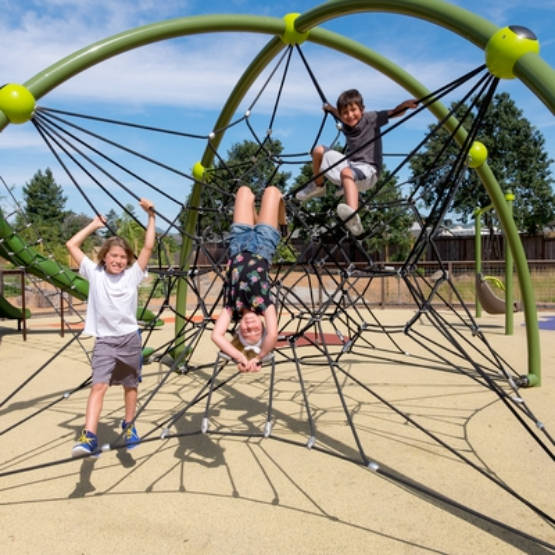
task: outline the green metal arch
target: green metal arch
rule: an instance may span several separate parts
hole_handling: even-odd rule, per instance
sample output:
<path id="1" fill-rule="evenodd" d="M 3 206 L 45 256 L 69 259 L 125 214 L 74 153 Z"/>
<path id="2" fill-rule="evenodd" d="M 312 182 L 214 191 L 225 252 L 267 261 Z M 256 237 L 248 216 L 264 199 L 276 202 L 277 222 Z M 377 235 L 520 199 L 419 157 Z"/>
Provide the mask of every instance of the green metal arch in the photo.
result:
<path id="1" fill-rule="evenodd" d="M 275 18 L 243 15 L 214 15 L 180 18 L 136 28 L 105 39 L 76 52 L 44 70 L 24 83 L 37 99 L 76 74 L 104 60 L 137 47 L 174 37 L 211 32 L 250 32 L 270 34 L 274 36 L 249 66 L 235 87 L 221 113 L 216 128 L 225 126 L 254 80 L 262 70 L 284 46 L 279 38 L 285 31 L 285 20 Z M 424 19 L 453 31 L 483 49 L 497 28 L 495 25 L 468 11 L 440 0 L 331 0 L 299 16 L 294 23 L 298 32 L 309 32 L 309 40 L 341 51 L 375 67 L 392 78 L 415 96 L 422 96 L 427 93 L 425 88 L 401 69 L 358 43 L 336 34 L 314 27 L 319 23 L 335 17 L 361 12 L 380 11 L 401 14 Z M 528 366 L 532 381 L 539 383 L 540 362 L 539 357 L 539 336 L 533 290 L 523 248 L 514 222 L 507 213 L 502 192 L 490 169 L 485 164 L 477 172 L 487 190 L 498 213 L 514 256 L 523 293 L 528 343 Z M 526 54 L 515 64 L 515 73 L 555 114 L 555 81 L 553 69 L 536 54 Z M 200 199 L 200 184 L 195 184 L 190 201 L 194 205 Z M 439 118 L 447 110 L 437 102 L 430 110 Z M 191 245 L 184 241 L 181 258 L 186 261 Z M 7 124 L 7 118 L 0 112 L 0 132 Z M 210 165 L 210 155 L 206 152 L 203 158 L 203 165 Z M 193 229 L 196 222 L 194 217 L 188 220 L 187 227 Z M 446 125 L 452 129 L 457 122 L 452 118 Z M 464 130 L 457 134 L 457 140 L 464 141 Z M 176 323 L 176 332 L 182 323 Z M 182 295 L 178 303 L 184 302 Z"/>

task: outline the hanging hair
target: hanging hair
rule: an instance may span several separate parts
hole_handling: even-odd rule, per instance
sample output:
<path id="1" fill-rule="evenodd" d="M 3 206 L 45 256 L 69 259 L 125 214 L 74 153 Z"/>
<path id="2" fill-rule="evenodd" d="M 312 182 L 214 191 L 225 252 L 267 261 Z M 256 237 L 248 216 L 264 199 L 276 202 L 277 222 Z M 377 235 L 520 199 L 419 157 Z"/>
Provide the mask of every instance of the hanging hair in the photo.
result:
<path id="1" fill-rule="evenodd" d="M 364 111 L 364 103 L 361 95 L 357 89 L 349 89 L 340 94 L 340 96 L 338 97 L 336 105 L 338 112 L 340 112 L 350 104 L 357 104 Z"/>
<path id="2" fill-rule="evenodd" d="M 127 267 L 131 266 L 135 258 L 134 254 L 131 248 L 125 239 L 121 237 L 117 236 L 112 236 L 104 241 L 97 254 L 98 265 L 104 266 L 104 259 L 109 250 L 114 246 L 121 247 L 125 252 L 127 256 Z"/>
<path id="3" fill-rule="evenodd" d="M 233 338 L 231 344 L 242 353 L 246 356 L 247 360 L 249 360 L 255 357 L 260 353 L 262 344 L 266 335 L 266 330 L 264 326 L 259 341 L 253 344 L 249 343 L 242 335 L 240 331 L 239 327 L 237 327 Z"/>

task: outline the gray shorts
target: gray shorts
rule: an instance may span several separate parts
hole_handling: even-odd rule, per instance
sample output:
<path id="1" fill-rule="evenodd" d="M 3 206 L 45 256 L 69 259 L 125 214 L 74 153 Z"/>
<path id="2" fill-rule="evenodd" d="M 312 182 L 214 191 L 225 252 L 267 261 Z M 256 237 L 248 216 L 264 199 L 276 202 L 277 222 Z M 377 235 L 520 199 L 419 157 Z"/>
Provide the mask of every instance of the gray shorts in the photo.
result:
<path id="1" fill-rule="evenodd" d="M 336 185 L 341 185 L 341 179 L 340 174 L 342 169 L 348 167 L 352 170 L 354 182 L 359 192 L 361 193 L 373 187 L 376 183 L 378 179 L 378 173 L 377 169 L 374 165 L 362 162 L 351 161 L 343 154 L 335 150 L 327 149 L 324 153 L 320 169 L 322 172 L 326 171 L 326 176 L 330 181 Z M 328 170 L 328 168 L 336 163 L 338 164 Z"/>
<path id="2" fill-rule="evenodd" d="M 137 388 L 141 379 L 142 357 L 142 349 L 140 331 L 138 330 L 127 335 L 117 336 L 97 337 L 95 344 L 92 359 L 92 383 L 106 383 L 110 385 L 121 385 L 131 388 Z"/>

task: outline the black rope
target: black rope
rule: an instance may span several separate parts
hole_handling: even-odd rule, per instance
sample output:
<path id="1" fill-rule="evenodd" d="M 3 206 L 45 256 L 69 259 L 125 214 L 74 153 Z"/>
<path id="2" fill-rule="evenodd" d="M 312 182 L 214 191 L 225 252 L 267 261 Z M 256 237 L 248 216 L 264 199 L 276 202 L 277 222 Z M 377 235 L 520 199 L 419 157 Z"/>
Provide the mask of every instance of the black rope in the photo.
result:
<path id="1" fill-rule="evenodd" d="M 492 349 L 483 355 L 486 362 L 473 362 L 467 338 L 452 327 L 431 305 L 437 298 L 447 305 L 439 290 L 441 281 L 427 284 L 428 291 L 415 279 L 416 265 L 429 239 L 437 230 L 454 194 L 466 151 L 477 130 L 481 117 L 477 117 L 465 144 L 452 167 L 449 182 L 445 182 L 427 218 L 421 219 L 424 226 L 430 227 L 429 235 L 424 234 L 399 274 L 405 281 L 419 312 L 414 321 L 425 314 L 446 344 L 440 349 L 439 341 L 421 341 L 411 324 L 404 330 L 398 326 L 385 326 L 365 298 L 374 277 L 385 279 L 395 273 L 377 269 L 360 240 L 354 241 L 341 229 L 342 224 L 323 223 L 321 233 L 305 242 L 297 263 L 279 268 L 274 286 L 279 289 L 280 314 L 289 320 L 280 330 L 296 325 L 296 330 L 288 337 L 288 345 L 274 351 L 286 362 L 294 362 L 312 444 L 317 440 L 309 395 L 303 376 L 303 366 L 323 365 L 329 368 L 362 464 L 395 479 L 367 456 L 338 376 L 341 372 L 375 397 L 370 387 L 345 371 L 340 365 L 347 353 L 400 364 L 408 364 L 399 338 L 402 333 L 416 344 L 422 343 L 430 355 L 414 357 L 418 365 L 458 372 L 493 390 L 516 416 L 518 422 L 535 437 L 523 416 L 533 417 L 532 412 L 519 404 L 516 410 L 503 386 L 512 379 L 505 369 L 507 365 Z M 73 161 L 117 203 L 115 196 L 98 182 L 62 144 L 67 145 L 133 197 L 138 198 L 131 188 L 113 178 L 64 137 L 69 137 L 148 186 L 153 186 L 143 178 L 84 142 L 61 125 L 68 126 L 183 177 L 193 179 L 174 168 L 64 120 L 59 115 L 80 117 L 145 130 L 205 139 L 222 166 L 218 171 L 210 169 L 210 175 L 221 181 L 222 185 L 210 183 L 206 185 L 230 200 L 239 178 L 259 177 L 257 163 L 229 166 L 212 143 L 215 134 L 243 122 L 258 145 L 256 156 L 263 162 L 273 164 L 268 182 L 272 181 L 289 154 L 277 155 L 272 149 L 270 137 L 280 103 L 293 49 L 287 48 L 244 116 L 207 136 L 188 134 L 175 131 L 60 111 L 39 108 L 33 123 L 72 181 L 95 213 L 94 205 L 63 163 L 55 146 Z M 159 248 L 156 284 L 164 282 L 164 300 L 158 315 L 169 306 L 172 292 L 178 282 L 185 280 L 197 299 L 191 314 L 203 316 L 201 324 L 187 321 L 176 337 L 158 349 L 165 354 L 177 348 L 182 353 L 149 394 L 137 413 L 135 421 L 160 392 L 172 373 L 183 363 L 185 376 L 202 367 L 193 365 L 188 356 L 199 347 L 201 337 L 213 328 L 212 315 L 221 301 L 221 292 L 210 306 L 207 294 L 224 281 L 221 261 L 203 244 L 203 238 L 212 232 L 201 228 L 199 219 L 198 235 L 188 237 L 193 243 L 193 266 L 197 265 L 202 252 L 213 275 L 206 291 L 194 283 L 194 274 L 179 268 L 161 269 L 162 255 Z M 216 384 L 216 379 L 225 365 L 216 359 L 212 376 L 181 409 L 142 436 L 147 443 L 158 429 L 171 427 L 194 405 L 207 398 L 206 419 L 212 392 L 234 380 L 238 372 Z M 258 137 L 250 121 L 250 112 L 283 63 L 283 70 L 266 137 Z M 483 65 L 420 99 L 422 106 L 383 132 L 389 132 L 482 71 Z M 384 202 L 376 201 L 376 191 L 360 206 L 366 210 L 385 210 L 393 206 L 416 207 L 416 186 L 409 199 Z M 310 300 L 303 299 L 294 288 L 283 282 L 301 267 L 305 278 L 315 275 L 315 285 L 310 281 Z M 275 359 L 272 365 L 266 422 L 271 423 L 273 412 Z M 516 497 L 543 518 L 553 522 L 550 517 L 495 478 L 495 483 Z M 326 343 L 322 321 L 327 321 L 341 342 L 337 349 Z M 303 225 L 316 227 L 304 209 L 290 205 L 289 210 Z M 326 98 L 300 48 L 295 46 L 323 103 Z M 300 358 L 297 346 L 303 336 L 317 352 Z M 377 348 L 368 332 L 388 336 L 388 348 Z M 439 443 L 483 473 L 477 465 L 438 438 Z M 358 275 L 351 262 L 360 254 L 366 269 Z M 195 207 L 200 216 L 217 214 L 217 209 Z M 371 233 L 378 234 L 392 222 L 376 223 Z M 487 75 L 480 78 L 471 91 L 486 87 Z M 164 218 L 171 228 L 179 229 L 181 220 Z M 406 415 L 378 395 L 381 402 L 407 419 Z M 162 435 L 167 438 L 198 434 L 171 434 L 165 430 Z M 121 434 L 111 448 L 124 448 Z M 317 342 L 306 335 L 314 329 L 321 342 Z M 228 218 L 227 210 L 222 210 L 217 224 Z M 32 469 L 28 468 L 0 474 L 2 476 Z M 434 129 L 439 129 L 451 115 L 452 111 Z M 322 132 L 326 118 L 325 113 L 317 138 Z M 494 88 L 490 88 L 486 101 L 492 98 Z M 455 363 L 447 358 L 447 354 L 457 356 Z M 156 192 L 170 198 L 163 190 L 154 188 Z M 323 292 L 320 300 L 315 293 L 317 288 Z M 225 435 L 245 436 L 241 433 L 231 432 Z M 154 298 L 152 288 L 147 304 Z M 479 116 L 487 108 L 484 101 Z M 217 234 L 221 242 L 224 236 L 219 230 Z M 414 149 L 399 166 L 414 154 Z M 187 314 L 177 314 L 186 320 Z M 262 437 L 260 433 L 247 437 Z M 36 465 L 34 469 L 49 465 Z"/>

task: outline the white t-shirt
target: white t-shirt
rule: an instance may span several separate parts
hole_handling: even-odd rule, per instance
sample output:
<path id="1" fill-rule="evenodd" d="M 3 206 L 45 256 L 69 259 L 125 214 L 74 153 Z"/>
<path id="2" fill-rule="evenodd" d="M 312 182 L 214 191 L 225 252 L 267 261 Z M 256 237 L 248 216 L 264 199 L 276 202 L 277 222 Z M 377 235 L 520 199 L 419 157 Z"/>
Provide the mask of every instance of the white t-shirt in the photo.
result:
<path id="1" fill-rule="evenodd" d="M 149 274 L 141 269 L 137 262 L 117 275 L 108 273 L 103 266 L 97 264 L 85 256 L 82 261 L 78 272 L 89 281 L 89 292 L 84 332 L 97 337 L 126 335 L 138 329 L 136 317 L 138 298 L 138 285 Z"/>

